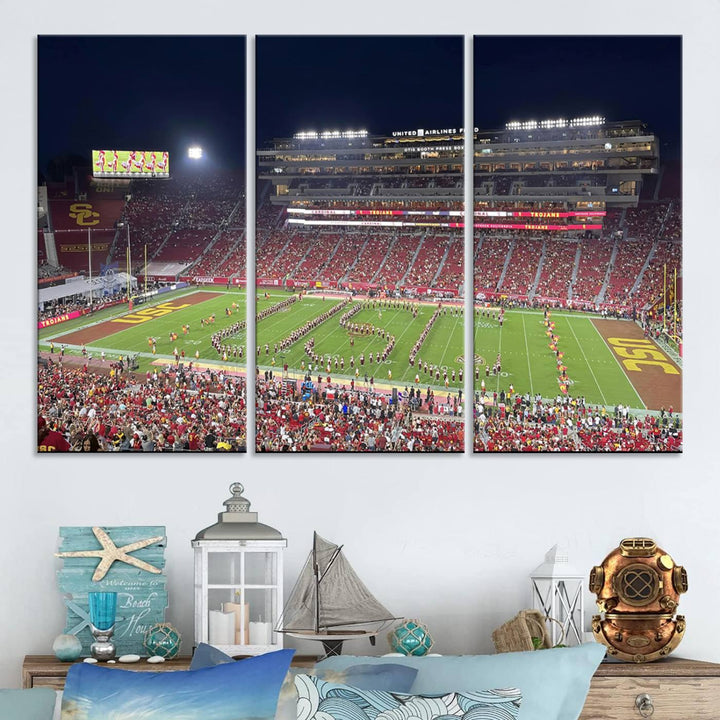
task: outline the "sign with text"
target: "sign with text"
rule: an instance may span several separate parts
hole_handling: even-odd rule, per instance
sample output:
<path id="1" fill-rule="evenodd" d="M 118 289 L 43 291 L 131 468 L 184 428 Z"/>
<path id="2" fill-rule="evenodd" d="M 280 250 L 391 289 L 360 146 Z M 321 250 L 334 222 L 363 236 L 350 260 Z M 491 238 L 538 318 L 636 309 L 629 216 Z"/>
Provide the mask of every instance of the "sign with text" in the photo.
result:
<path id="1" fill-rule="evenodd" d="M 84 313 L 78 310 L 74 310 L 57 316 L 38 321 L 38 329 L 42 329 L 51 326 L 79 317 Z"/>
<path id="2" fill-rule="evenodd" d="M 88 593 L 99 591 L 118 592 L 115 628 L 113 638 L 118 656 L 129 654 L 148 655 L 143 646 L 143 638 L 148 627 L 165 621 L 165 610 L 168 604 L 166 584 L 167 579 L 164 573 L 165 527 L 160 526 L 103 527 L 102 532 L 110 539 L 104 544 L 100 542 L 95 527 L 60 527 L 59 553 L 63 558 L 63 568 L 57 572 L 58 584 L 67 609 L 65 633 L 76 634 L 82 644 L 84 655 L 89 655 L 93 639 L 89 625 Z M 113 555 L 117 557 L 101 579 L 93 580 L 100 564 Z M 161 538 L 156 542 L 133 551 L 129 549 L 123 559 L 122 551 L 133 544 L 142 545 L 151 538 Z"/>

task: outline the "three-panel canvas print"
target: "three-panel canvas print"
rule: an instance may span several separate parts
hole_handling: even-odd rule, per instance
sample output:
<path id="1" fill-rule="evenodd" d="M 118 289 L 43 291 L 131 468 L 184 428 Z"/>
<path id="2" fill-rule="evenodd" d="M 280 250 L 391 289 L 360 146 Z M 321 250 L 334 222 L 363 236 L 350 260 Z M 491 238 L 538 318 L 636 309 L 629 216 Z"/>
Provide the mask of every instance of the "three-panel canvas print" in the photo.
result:
<path id="1" fill-rule="evenodd" d="M 38 38 L 37 236 L 38 452 L 453 452 L 682 452 L 682 271 L 681 36 L 474 36 L 312 36 L 289 36 L 42 36 Z M 69 92 L 73 77 L 82 77 L 86 93 Z M 254 88 L 245 87 L 248 54 L 252 60 Z"/>

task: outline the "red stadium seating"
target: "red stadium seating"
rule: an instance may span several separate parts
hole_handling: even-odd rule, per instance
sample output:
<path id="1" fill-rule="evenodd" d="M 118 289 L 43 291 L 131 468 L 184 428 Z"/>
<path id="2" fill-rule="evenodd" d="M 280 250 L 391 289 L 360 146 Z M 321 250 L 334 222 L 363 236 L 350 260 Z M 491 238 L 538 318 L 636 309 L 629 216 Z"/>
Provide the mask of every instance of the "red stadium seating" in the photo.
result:
<path id="1" fill-rule="evenodd" d="M 494 293 L 497 289 L 505 262 L 511 243 L 510 239 L 500 237 L 484 236 L 475 232 L 476 248 L 474 258 L 474 280 L 475 290 L 484 293 Z"/>
<path id="2" fill-rule="evenodd" d="M 439 270 L 447 248 L 447 237 L 427 234 L 423 240 L 416 258 L 405 278 L 404 284 L 410 286 L 431 286 Z"/>
<path id="3" fill-rule="evenodd" d="M 415 235 L 410 235 L 404 234 L 397 237 L 389 249 L 384 262 L 373 281 L 384 287 L 394 288 L 400 283 L 409 269 L 415 253 L 418 247 L 419 238 Z"/>
<path id="4" fill-rule="evenodd" d="M 439 236 L 439 240 L 447 243 L 448 247 L 447 255 L 435 283 L 438 288 L 449 288 L 456 289 L 459 285 L 464 284 L 464 238 L 462 234 L 457 234 L 450 236 Z"/>
<path id="5" fill-rule="evenodd" d="M 523 295 L 527 295 L 533 285 L 539 264 L 542 248 L 542 240 L 526 238 L 516 240 L 500 290 L 504 293 Z"/>
<path id="6" fill-rule="evenodd" d="M 295 278 L 301 281 L 328 280 L 327 276 L 323 271 L 330 258 L 333 256 L 340 242 L 340 235 L 336 233 L 329 233 L 324 232 L 316 234 L 306 254 L 293 274 Z"/>
<path id="7" fill-rule="evenodd" d="M 167 180 L 135 180 L 130 187 L 130 198 L 123 210 L 121 221 L 128 223 L 128 228 L 119 232 L 112 257 L 124 265 L 126 248 L 129 240 L 133 269 L 138 270 L 143 266 L 146 252 L 148 261 L 179 263 L 189 265 L 201 257 L 209 244 L 221 230 L 231 227 L 244 227 L 244 178 L 240 172 L 221 172 L 209 174 L 180 175 Z"/>
<path id="8" fill-rule="evenodd" d="M 360 253 L 358 260 L 352 272 L 351 281 L 366 283 L 370 283 L 379 269 L 386 256 L 392 241 L 392 237 L 387 234 L 369 232 L 367 236 L 368 241 L 364 248 Z"/>
<path id="9" fill-rule="evenodd" d="M 614 244 L 613 240 L 593 239 L 582 241 L 580 259 L 576 279 L 572 288 L 572 298 L 574 302 L 583 302 L 594 303 L 602 288 L 604 280 L 612 254 Z"/>
<path id="10" fill-rule="evenodd" d="M 545 244 L 545 254 L 540 278 L 536 290 L 536 296 L 546 298 L 556 298 L 563 301 L 567 299 L 577 252 L 579 244 L 577 240 L 567 240 L 559 238 L 548 238 Z"/>

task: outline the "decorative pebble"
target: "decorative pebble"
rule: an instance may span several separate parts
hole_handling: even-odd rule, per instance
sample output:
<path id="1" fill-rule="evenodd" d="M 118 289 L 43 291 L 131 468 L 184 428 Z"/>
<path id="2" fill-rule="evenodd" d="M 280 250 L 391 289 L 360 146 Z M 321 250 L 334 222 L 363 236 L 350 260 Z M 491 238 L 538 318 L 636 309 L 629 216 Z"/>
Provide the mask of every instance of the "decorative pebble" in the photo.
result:
<path id="1" fill-rule="evenodd" d="M 99 661 L 97 659 L 90 657 L 86 658 L 84 658 L 83 661 L 85 663 L 91 664 L 95 664 Z"/>
<path id="2" fill-rule="evenodd" d="M 119 657 L 118 661 L 122 663 L 132 663 L 140 661 L 140 656 L 136 654 L 127 654 Z"/>
<path id="3" fill-rule="evenodd" d="M 165 658 L 164 657 L 155 655 L 148 658 L 146 662 L 154 664 L 165 662 Z"/>
<path id="4" fill-rule="evenodd" d="M 107 661 L 107 664 L 115 664 L 116 662 L 116 661 L 111 659 Z"/>

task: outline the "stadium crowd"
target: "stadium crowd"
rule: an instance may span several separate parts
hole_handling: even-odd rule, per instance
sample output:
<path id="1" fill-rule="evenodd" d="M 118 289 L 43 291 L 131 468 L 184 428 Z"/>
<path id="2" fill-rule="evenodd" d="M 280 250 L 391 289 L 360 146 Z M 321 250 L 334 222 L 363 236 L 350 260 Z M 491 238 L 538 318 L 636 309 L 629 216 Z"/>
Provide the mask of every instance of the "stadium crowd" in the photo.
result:
<path id="1" fill-rule="evenodd" d="M 45 302 L 38 311 L 38 320 L 45 320 L 57 317 L 67 313 L 76 312 L 86 313 L 96 311 L 117 303 L 127 301 L 127 296 L 125 292 L 121 291 L 116 291 L 118 292 L 105 294 L 100 298 L 95 299 L 91 302 L 88 296 L 80 295 L 70 296 L 56 300 Z"/>
<path id="2" fill-rule="evenodd" d="M 677 452 L 682 449 L 683 436 L 680 418 L 671 408 L 662 410 L 659 416 L 632 414 L 628 408 L 618 405 L 610 412 L 605 407 L 586 404 L 584 398 L 573 398 L 568 395 L 549 400 L 538 397 L 531 398 L 529 394 L 508 396 L 506 403 L 495 404 L 480 394 L 476 394 L 474 409 L 474 451 L 479 452 Z"/>
<path id="3" fill-rule="evenodd" d="M 278 378 L 259 377 L 257 382 L 256 447 L 258 452 L 352 451 L 357 452 L 463 452 L 464 423 L 453 416 L 438 417 L 418 413 L 414 409 L 426 406 L 412 388 L 398 404 L 392 403 L 392 396 L 365 390 L 328 385 L 322 390 L 316 386 L 311 397 L 304 400 L 295 381 L 289 384 Z M 454 406 L 456 415 L 462 415 L 462 407 L 457 402 Z M 432 401 L 432 395 L 426 396 L 426 403 Z"/>
<path id="4" fill-rule="evenodd" d="M 38 450 L 126 452 L 246 451 L 246 379 L 207 371 L 192 371 L 172 366 L 150 372 L 144 377 L 112 368 L 109 373 L 87 370 L 82 367 L 51 363 L 38 366 Z"/>

